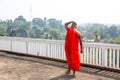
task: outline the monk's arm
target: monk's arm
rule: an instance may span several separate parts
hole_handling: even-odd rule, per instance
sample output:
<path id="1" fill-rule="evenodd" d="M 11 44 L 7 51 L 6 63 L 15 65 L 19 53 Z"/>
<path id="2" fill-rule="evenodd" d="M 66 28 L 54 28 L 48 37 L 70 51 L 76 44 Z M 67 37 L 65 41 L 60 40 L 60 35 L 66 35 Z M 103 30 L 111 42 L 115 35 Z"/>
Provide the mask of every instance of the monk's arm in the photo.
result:
<path id="1" fill-rule="evenodd" d="M 65 27 L 67 30 L 68 25 L 74 22 L 72 21 L 65 23 Z"/>
<path id="2" fill-rule="evenodd" d="M 79 37 L 80 46 L 81 50 L 80 48 L 81 52 L 82 53 L 83 53 L 82 49 L 83 51 L 82 39 L 80 34 Z"/>

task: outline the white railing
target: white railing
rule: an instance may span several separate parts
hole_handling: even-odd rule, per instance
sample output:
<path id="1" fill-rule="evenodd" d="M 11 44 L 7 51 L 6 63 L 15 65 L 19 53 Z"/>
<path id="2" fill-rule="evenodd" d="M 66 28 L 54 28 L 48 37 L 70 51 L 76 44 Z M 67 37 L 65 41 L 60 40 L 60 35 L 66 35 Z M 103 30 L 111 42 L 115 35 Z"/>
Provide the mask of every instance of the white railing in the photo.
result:
<path id="1" fill-rule="evenodd" d="M 39 39 L 23 38 L 7 37 L 0 37 L 0 50 L 4 50 L 8 51 L 17 52 L 28 54 L 32 54 L 33 55 L 49 57 L 54 58 L 61 59 L 65 60 L 64 43 L 64 41 L 56 40 L 43 40 Z M 83 43 L 83 46 L 84 50 L 82 55 L 81 53 L 81 62 L 87 64 L 95 65 L 100 66 L 107 67 L 120 69 L 120 45 L 112 44 L 96 43 Z"/>
<path id="2" fill-rule="evenodd" d="M 120 45 L 112 44 L 97 43 L 85 43 L 84 46 L 84 54 L 81 56 L 82 58 L 83 63 L 91 64 L 96 65 L 107 67 L 115 68 L 120 69 Z"/>

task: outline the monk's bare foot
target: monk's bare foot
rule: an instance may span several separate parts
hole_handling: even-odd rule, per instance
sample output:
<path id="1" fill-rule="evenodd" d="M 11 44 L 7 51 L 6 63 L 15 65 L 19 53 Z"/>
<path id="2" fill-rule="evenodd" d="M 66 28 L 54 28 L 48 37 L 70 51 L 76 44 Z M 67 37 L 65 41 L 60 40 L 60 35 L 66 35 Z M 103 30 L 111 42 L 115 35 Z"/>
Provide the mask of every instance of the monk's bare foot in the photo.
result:
<path id="1" fill-rule="evenodd" d="M 75 70 L 73 70 L 73 76 L 75 76 Z"/>
<path id="2" fill-rule="evenodd" d="M 66 71 L 66 74 L 70 74 L 70 71 Z"/>
<path id="3" fill-rule="evenodd" d="M 71 73 L 69 68 L 66 72 L 66 74 L 70 74 Z"/>

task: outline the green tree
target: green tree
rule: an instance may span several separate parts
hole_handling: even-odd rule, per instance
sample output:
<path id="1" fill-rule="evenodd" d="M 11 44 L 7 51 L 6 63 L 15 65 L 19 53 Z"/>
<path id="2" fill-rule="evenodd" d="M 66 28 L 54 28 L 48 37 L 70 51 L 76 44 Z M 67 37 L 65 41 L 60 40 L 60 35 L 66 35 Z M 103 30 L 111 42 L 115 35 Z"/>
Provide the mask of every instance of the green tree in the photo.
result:
<path id="1" fill-rule="evenodd" d="M 26 22 L 26 19 L 21 15 L 19 16 L 17 16 L 19 17 L 15 19 L 14 22 L 18 22 L 16 21 L 20 22 L 18 21 Z"/>
<path id="2" fill-rule="evenodd" d="M 6 34 L 6 24 L 0 24 L 0 36 L 5 36 Z"/>
<path id="3" fill-rule="evenodd" d="M 43 30 L 45 33 L 50 31 L 50 27 L 44 27 Z"/>
<path id="4" fill-rule="evenodd" d="M 57 29 L 53 29 L 51 31 L 50 29 L 50 33 L 53 40 L 54 39 L 60 40 L 61 38 L 60 33 Z"/>
<path id="5" fill-rule="evenodd" d="M 107 29 L 109 30 L 107 31 L 109 35 L 113 38 L 117 37 L 118 33 L 117 28 L 115 25 L 113 25 Z"/>
<path id="6" fill-rule="evenodd" d="M 114 39 L 114 43 L 116 44 L 120 44 L 120 35 L 118 36 Z"/>
<path id="7" fill-rule="evenodd" d="M 33 26 L 32 32 L 33 31 L 35 35 L 35 38 L 41 38 L 41 37 L 44 33 L 42 29 L 38 26 Z"/>
<path id="8" fill-rule="evenodd" d="M 8 32 L 9 36 L 13 36 L 24 37 L 29 37 L 29 34 L 28 34 L 30 26 L 30 22 L 26 21 L 26 19 L 22 16 L 17 16 L 19 17 L 15 19 L 14 22 L 9 22 L 9 24 L 7 28 L 7 34 Z"/>
<path id="9" fill-rule="evenodd" d="M 16 32 L 16 36 L 23 37 L 28 37 L 28 33 L 26 29 L 22 28 L 19 28 L 13 32 L 17 31 Z"/>
<path id="10" fill-rule="evenodd" d="M 32 29 L 29 33 L 29 37 L 31 38 L 35 38 L 36 36 L 33 30 Z"/>
<path id="11" fill-rule="evenodd" d="M 51 19 L 48 19 L 48 23 L 51 28 L 56 28 L 61 30 L 62 32 L 64 29 L 64 28 L 62 24 L 62 20 L 57 20 L 53 18 L 49 18 Z"/>
<path id="12" fill-rule="evenodd" d="M 99 37 L 98 39 L 99 35 L 99 31 L 97 30 L 96 29 L 93 33 L 95 36 L 95 42 L 100 42 Z"/>
<path id="13" fill-rule="evenodd" d="M 38 25 L 40 27 L 44 27 L 46 25 L 46 21 L 42 20 L 44 19 L 38 18 L 33 18 L 32 22 L 34 26 L 35 25 Z"/>

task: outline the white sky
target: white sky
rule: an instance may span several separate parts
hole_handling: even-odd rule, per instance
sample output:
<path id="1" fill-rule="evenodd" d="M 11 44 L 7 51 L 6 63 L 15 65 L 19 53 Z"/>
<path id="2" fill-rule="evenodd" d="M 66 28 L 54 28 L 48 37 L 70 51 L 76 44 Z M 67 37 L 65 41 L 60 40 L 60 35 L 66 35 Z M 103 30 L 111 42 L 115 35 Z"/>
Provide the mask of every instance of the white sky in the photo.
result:
<path id="1" fill-rule="evenodd" d="M 23 15 L 27 20 L 30 20 L 32 14 L 32 18 L 42 18 L 46 17 L 49 18 L 55 18 L 59 20 L 63 20 L 65 22 L 74 20 L 75 21 L 78 23 L 104 23 L 119 24 L 120 22 L 120 0 L 0 0 L 0 19 L 4 20 L 7 19 L 13 19 L 13 20 L 19 16 L 19 15 Z M 31 10 L 30 7 L 30 3 L 31 5 Z M 30 11 L 32 11 L 31 15 L 30 12 Z"/>

